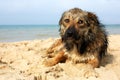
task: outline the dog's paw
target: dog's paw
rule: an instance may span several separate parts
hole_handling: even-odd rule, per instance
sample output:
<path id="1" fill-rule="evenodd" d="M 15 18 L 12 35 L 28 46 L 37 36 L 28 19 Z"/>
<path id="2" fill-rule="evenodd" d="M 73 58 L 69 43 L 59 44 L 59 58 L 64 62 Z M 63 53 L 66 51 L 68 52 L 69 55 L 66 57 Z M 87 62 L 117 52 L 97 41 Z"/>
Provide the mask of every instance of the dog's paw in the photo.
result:
<path id="1" fill-rule="evenodd" d="M 47 49 L 46 53 L 49 54 L 54 52 L 55 51 L 51 48 L 50 48 L 48 49 Z"/>
<path id="2" fill-rule="evenodd" d="M 53 58 L 49 59 L 43 61 L 43 65 L 47 66 L 48 67 L 53 66 L 57 63 L 56 62 Z"/>

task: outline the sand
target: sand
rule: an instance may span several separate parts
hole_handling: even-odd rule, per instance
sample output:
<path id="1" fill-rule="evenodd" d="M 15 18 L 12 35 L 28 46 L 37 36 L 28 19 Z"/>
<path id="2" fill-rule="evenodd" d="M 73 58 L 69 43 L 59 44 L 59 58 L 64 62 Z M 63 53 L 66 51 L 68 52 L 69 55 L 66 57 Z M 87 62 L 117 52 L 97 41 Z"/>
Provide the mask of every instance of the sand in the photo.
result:
<path id="1" fill-rule="evenodd" d="M 46 52 L 47 48 L 51 47 L 49 46 L 57 39 L 52 39 L 52 38 L 44 40 L 23 41 L 20 42 L 0 43 L 0 80 L 68 80 L 66 79 L 71 80 L 120 80 L 120 42 L 120 35 L 110 35 L 109 38 L 109 44 L 108 53 L 106 57 L 103 59 L 105 60 L 100 68 L 95 68 L 94 70 L 89 67 L 84 67 L 82 66 L 78 68 L 78 67 L 73 65 L 69 63 L 60 63 L 56 65 L 51 67 L 47 67 L 43 65 L 43 62 L 47 59 Z M 86 77 L 86 75 L 89 76 L 90 77 Z M 85 75 L 84 73 L 86 72 L 86 74 Z"/>

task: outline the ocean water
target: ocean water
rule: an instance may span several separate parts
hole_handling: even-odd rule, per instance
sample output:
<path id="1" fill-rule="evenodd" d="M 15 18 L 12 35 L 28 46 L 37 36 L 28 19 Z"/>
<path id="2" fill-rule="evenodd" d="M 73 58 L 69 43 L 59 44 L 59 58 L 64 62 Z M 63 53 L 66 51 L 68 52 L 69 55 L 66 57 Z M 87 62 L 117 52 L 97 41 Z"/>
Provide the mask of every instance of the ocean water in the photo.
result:
<path id="1" fill-rule="evenodd" d="M 55 38 L 59 37 L 59 26 L 57 25 L 0 25 L 0 42 L 15 42 L 19 41 L 32 40 L 44 39 L 51 38 Z M 105 27 L 107 32 L 108 32 L 109 35 L 114 34 L 120 34 L 120 25 L 106 25 Z"/>
<path id="2" fill-rule="evenodd" d="M 14 42 L 27 40 L 31 40 L 46 39 L 51 37 L 54 38 L 59 37 L 59 26 L 55 25 L 0 25 L 0 42 Z"/>

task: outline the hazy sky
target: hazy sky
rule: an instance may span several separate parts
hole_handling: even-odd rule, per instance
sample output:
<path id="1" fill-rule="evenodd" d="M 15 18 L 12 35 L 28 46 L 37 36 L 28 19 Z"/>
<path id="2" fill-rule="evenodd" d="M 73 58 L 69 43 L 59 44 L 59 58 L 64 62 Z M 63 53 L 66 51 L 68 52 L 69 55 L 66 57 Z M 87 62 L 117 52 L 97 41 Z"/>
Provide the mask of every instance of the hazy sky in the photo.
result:
<path id="1" fill-rule="evenodd" d="M 64 11 L 75 7 L 78 7 L 84 10 L 94 12 L 99 18 L 102 23 L 107 24 L 120 24 L 120 0 L 0 0 L 0 25 L 8 24 L 6 25 L 13 24 L 46 24 L 58 24 L 58 22 L 61 16 Z"/>

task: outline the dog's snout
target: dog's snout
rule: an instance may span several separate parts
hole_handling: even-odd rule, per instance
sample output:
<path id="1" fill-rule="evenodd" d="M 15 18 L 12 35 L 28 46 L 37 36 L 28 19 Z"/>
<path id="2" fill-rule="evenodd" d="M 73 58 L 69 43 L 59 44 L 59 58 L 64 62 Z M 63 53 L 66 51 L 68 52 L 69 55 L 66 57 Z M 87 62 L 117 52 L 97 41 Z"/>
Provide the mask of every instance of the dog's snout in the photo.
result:
<path id="1" fill-rule="evenodd" d="M 67 33 L 67 37 L 72 37 L 73 33 L 72 31 L 68 31 Z"/>
<path id="2" fill-rule="evenodd" d="M 67 29 L 66 33 L 67 37 L 72 37 L 73 36 L 75 31 L 74 27 L 71 27 Z"/>

